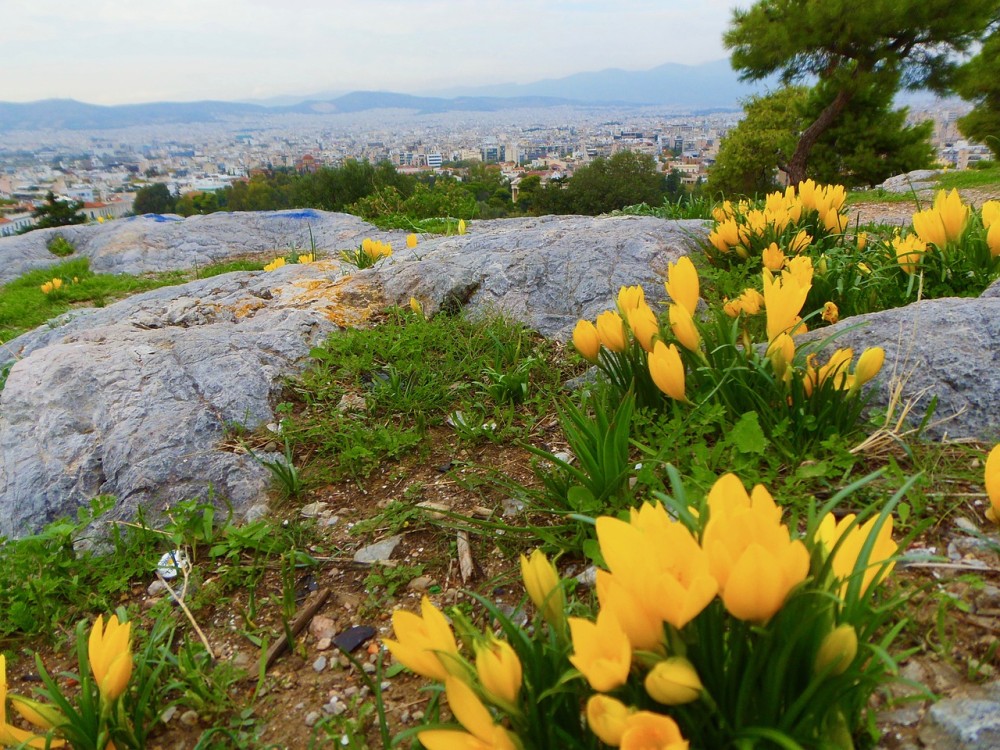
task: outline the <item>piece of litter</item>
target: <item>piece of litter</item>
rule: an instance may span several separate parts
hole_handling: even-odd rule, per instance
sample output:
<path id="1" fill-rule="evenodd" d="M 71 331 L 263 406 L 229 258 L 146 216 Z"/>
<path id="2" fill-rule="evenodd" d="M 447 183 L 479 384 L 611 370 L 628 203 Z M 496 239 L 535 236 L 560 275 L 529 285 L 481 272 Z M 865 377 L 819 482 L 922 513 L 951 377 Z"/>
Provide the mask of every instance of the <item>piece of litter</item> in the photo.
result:
<path id="1" fill-rule="evenodd" d="M 186 554 L 183 550 L 177 549 L 163 554 L 157 564 L 157 572 L 163 579 L 173 579 L 180 573 L 191 567 Z"/>

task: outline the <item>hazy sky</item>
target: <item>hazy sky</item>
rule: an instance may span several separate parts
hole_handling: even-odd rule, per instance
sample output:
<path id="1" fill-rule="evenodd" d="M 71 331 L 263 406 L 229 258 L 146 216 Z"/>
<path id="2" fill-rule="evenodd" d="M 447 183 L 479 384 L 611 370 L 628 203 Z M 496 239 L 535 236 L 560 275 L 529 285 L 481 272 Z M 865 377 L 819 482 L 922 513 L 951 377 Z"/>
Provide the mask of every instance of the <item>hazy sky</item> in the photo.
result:
<path id="1" fill-rule="evenodd" d="M 422 93 L 455 86 L 530 81 L 614 67 L 641 71 L 667 62 L 698 63 L 727 57 L 720 41 L 734 7 L 749 7 L 749 0 L 332 0 L 3 0 L 0 4 L 0 101 L 28 101 L 59 97 L 103 104 L 206 99 L 230 100 L 327 91 L 376 90 Z"/>

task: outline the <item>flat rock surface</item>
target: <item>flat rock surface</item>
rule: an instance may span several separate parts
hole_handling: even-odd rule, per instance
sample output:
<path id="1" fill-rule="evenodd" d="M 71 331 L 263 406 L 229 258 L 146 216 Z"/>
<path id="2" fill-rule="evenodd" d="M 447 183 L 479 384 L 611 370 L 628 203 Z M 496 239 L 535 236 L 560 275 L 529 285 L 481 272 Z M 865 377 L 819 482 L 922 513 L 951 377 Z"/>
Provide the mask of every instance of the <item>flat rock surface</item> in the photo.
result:
<path id="1" fill-rule="evenodd" d="M 223 445 L 227 423 L 253 428 L 275 419 L 272 409 L 284 377 L 301 369 L 310 348 L 339 327 L 361 325 L 372 311 L 417 296 L 429 312 L 445 309 L 506 313 L 551 336 L 568 337 L 578 317 L 593 317 L 611 304 L 619 285 L 642 283 L 652 299 L 665 297 L 661 281 L 668 262 L 689 251 L 705 224 L 632 217 L 547 217 L 475 223 L 469 234 L 426 240 L 410 251 L 400 236 L 395 254 L 374 268 L 360 272 L 335 260 L 284 267 L 273 272 L 239 272 L 148 292 L 101 309 L 77 309 L 5 345 L 4 360 L 16 359 L 0 399 L 0 534 L 12 536 L 35 530 L 56 517 L 70 514 L 98 493 L 119 498 L 111 518 L 130 518 L 139 507 L 155 512 L 184 499 L 213 493 L 230 501 L 238 513 L 259 513 L 270 485 L 270 474 L 248 456 Z M 351 238 L 317 245 L 332 254 L 366 236 L 380 236 L 373 228 L 350 216 Z M 138 270 L 153 253 L 144 251 L 125 263 L 129 244 L 121 241 L 116 252 L 98 253 L 102 261 Z M 95 229 L 85 248 L 111 248 L 122 230 L 113 223 Z M 199 222 L 163 222 L 193 257 L 203 257 L 185 242 L 182 228 L 189 225 L 202 237 L 206 218 Z M 140 247 L 171 246 L 152 220 L 149 235 L 135 241 Z M 237 233 L 229 241 L 232 253 L 239 252 Z M 171 262 L 189 268 L 180 252 Z"/>

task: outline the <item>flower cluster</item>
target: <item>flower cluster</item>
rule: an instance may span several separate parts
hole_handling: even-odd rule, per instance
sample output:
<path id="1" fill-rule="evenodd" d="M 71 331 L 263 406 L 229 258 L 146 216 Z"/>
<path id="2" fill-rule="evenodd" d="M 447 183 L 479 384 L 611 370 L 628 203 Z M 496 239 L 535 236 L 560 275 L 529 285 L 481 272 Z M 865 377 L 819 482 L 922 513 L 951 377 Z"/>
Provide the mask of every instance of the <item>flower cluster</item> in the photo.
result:
<path id="1" fill-rule="evenodd" d="M 393 254 L 391 244 L 369 238 L 365 238 L 357 249 L 353 251 L 341 251 L 340 256 L 342 261 L 355 265 L 359 270 L 371 267 L 378 261 Z"/>
<path id="2" fill-rule="evenodd" d="M 532 635 L 507 627 L 510 642 L 477 632 L 457 640 L 445 615 L 424 597 L 420 615 L 398 610 L 392 615 L 396 639 L 385 641 L 396 660 L 416 673 L 442 683 L 453 715 L 462 728 L 421 730 L 417 737 L 430 750 L 476 747 L 513 748 L 541 746 L 530 717 L 539 702 L 568 692 L 564 686 L 578 685 L 572 705 L 587 722 L 569 721 L 559 731 L 589 731 L 609 747 L 687 749 L 689 739 L 700 747 L 736 746 L 762 728 L 786 734 L 790 745 L 812 746 L 832 723 L 847 721 L 860 691 L 871 691 L 890 671 L 875 647 L 861 646 L 859 631 L 868 637 L 878 592 L 892 568 L 897 551 L 889 509 L 862 522 L 852 514 L 839 519 L 826 511 L 800 536 L 782 518 L 782 510 L 761 484 L 748 493 L 738 476 L 726 473 L 715 482 L 704 501 L 693 508 L 646 502 L 623 518 L 601 516 L 596 521 L 598 543 L 605 566 L 596 575 L 597 615 L 566 617 L 565 589 L 553 565 L 538 551 L 520 561 L 526 591 L 548 627 L 548 642 L 540 622 Z M 812 709 L 791 721 L 787 711 L 805 694 L 813 694 Z M 467 658 L 458 643 L 471 641 L 474 658 Z M 549 657 L 556 655 L 547 671 L 534 661 Z M 565 649 L 559 650 L 559 635 L 569 631 Z"/>
<path id="3" fill-rule="evenodd" d="M 40 285 L 40 290 L 47 295 L 62 288 L 63 284 L 63 280 L 60 278 L 54 278 Z"/>
<path id="4" fill-rule="evenodd" d="M 716 253 L 712 256 L 714 260 L 734 257 L 744 261 L 759 257 L 767 268 L 777 272 L 783 267 L 788 254 L 797 255 L 813 245 L 844 232 L 847 222 L 845 210 L 846 192 L 843 186 L 824 186 L 807 179 L 796 187 L 790 186 L 784 191 L 768 194 L 762 204 L 753 204 L 744 200 L 736 204 L 726 201 L 712 211 L 716 224 L 708 238 Z"/>

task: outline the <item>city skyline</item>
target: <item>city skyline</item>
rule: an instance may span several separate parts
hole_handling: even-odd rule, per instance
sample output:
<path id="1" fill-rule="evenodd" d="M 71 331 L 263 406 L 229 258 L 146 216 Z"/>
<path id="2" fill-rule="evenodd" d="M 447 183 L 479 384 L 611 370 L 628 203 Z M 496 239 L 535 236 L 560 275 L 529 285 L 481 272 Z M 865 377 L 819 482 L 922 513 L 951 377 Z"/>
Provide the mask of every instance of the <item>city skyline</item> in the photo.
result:
<path id="1" fill-rule="evenodd" d="M 54 0 L 15 0 L 3 11 L 0 38 L 5 76 L 0 85 L 0 101 L 23 102 L 66 97 L 99 105 L 212 99 L 236 101 L 354 90 L 388 90 L 418 94 L 440 93 L 456 88 L 527 82 L 604 69 L 646 70 L 668 62 L 696 64 L 726 57 L 721 38 L 734 8 L 749 6 L 749 0 L 705 0 L 697 5 L 684 0 L 636 0 L 533 3 L 455 0 L 373 0 L 364 4 L 324 3 L 313 0 L 287 0 L 281 4 L 263 0 L 181 0 L 158 6 L 109 0 L 70 5 Z"/>

